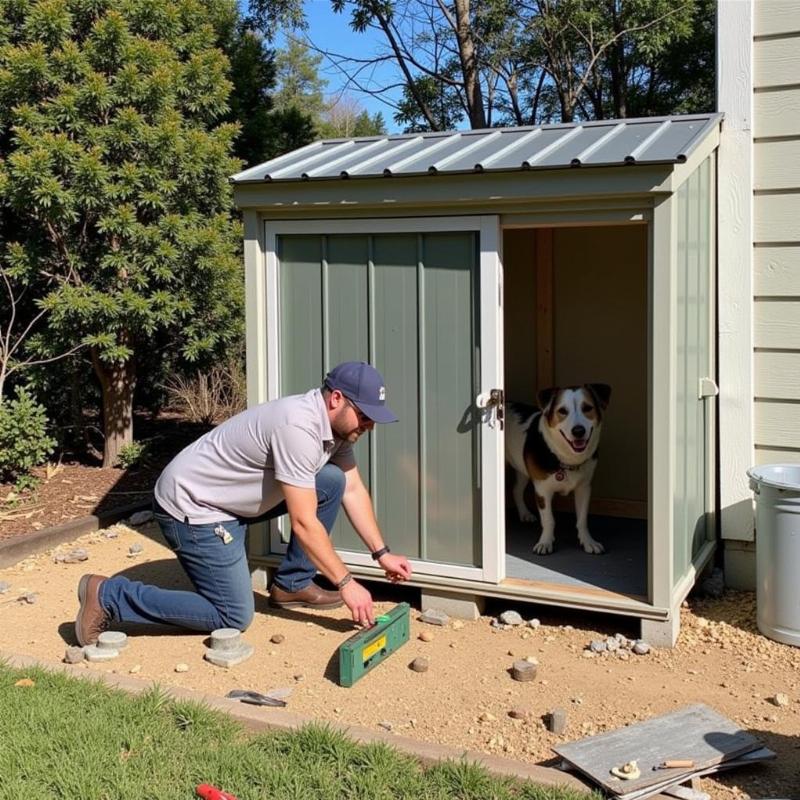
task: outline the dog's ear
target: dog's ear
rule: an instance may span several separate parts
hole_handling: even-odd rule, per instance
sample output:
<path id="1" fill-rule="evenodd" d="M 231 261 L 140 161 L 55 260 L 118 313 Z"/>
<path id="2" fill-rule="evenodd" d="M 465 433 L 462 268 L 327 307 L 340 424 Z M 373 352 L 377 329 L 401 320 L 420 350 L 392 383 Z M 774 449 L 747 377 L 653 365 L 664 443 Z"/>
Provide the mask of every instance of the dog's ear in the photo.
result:
<path id="1" fill-rule="evenodd" d="M 537 401 L 540 409 L 545 412 L 550 404 L 560 391 L 560 387 L 551 387 L 539 391 L 537 395 Z"/>
<path id="2" fill-rule="evenodd" d="M 586 385 L 594 397 L 598 405 L 604 410 L 606 409 L 610 401 L 611 389 L 610 385 L 599 383 L 593 383 Z"/>

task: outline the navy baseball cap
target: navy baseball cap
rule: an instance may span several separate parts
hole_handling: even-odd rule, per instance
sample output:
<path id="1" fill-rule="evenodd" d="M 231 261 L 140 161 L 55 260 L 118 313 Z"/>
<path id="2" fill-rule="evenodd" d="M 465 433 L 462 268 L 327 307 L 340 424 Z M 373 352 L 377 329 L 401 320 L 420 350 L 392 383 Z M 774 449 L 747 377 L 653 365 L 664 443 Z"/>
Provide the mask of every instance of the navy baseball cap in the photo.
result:
<path id="1" fill-rule="evenodd" d="M 324 384 L 329 390 L 338 390 L 354 404 L 363 414 L 376 423 L 389 423 L 398 421 L 398 418 L 385 403 L 386 391 L 383 377 L 375 368 L 365 362 L 348 361 L 335 366 L 325 377 Z"/>

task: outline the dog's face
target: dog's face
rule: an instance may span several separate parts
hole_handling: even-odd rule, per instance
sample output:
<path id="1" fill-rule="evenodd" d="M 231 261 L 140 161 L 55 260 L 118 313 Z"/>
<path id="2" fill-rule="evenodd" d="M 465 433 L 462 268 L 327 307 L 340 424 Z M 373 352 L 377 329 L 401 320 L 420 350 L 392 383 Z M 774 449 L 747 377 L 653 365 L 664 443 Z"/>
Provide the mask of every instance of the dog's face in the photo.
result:
<path id="1" fill-rule="evenodd" d="M 610 399 L 611 389 L 607 384 L 585 384 L 578 387 L 561 388 L 557 387 L 546 389 L 539 393 L 538 398 L 542 413 L 542 432 L 552 450 L 566 463 L 574 463 L 583 461 L 594 453 L 597 447 L 604 412 Z"/>

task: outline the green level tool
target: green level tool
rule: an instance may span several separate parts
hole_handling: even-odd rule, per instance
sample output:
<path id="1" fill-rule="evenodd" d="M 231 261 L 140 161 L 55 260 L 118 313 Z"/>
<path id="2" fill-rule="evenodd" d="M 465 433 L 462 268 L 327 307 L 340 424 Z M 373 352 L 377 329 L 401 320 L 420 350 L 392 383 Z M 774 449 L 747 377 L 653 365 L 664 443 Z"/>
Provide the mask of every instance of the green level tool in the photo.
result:
<path id="1" fill-rule="evenodd" d="M 409 640 L 410 627 L 409 604 L 404 602 L 397 605 L 386 614 L 377 617 L 375 625 L 358 632 L 345 641 L 339 648 L 339 684 L 344 687 L 350 687 L 368 672 L 387 658 Z"/>

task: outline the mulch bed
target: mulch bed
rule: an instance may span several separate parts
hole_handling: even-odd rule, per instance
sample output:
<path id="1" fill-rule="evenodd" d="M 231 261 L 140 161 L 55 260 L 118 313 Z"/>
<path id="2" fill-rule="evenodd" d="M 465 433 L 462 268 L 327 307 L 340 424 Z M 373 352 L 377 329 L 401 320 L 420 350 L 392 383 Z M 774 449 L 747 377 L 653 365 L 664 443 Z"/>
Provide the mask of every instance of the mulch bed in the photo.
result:
<path id="1" fill-rule="evenodd" d="M 87 457 L 80 459 L 63 456 L 61 462 L 34 469 L 34 475 L 41 481 L 36 489 L 10 500 L 14 486 L 0 483 L 0 541 L 32 534 L 37 531 L 90 515 L 100 515 L 137 503 L 149 503 L 155 483 L 162 469 L 176 453 L 207 430 L 208 426 L 187 422 L 176 414 L 162 413 L 156 418 L 146 415 L 137 415 L 134 424 L 134 439 L 148 441 L 150 445 L 147 463 L 127 469 L 104 468 Z"/>

